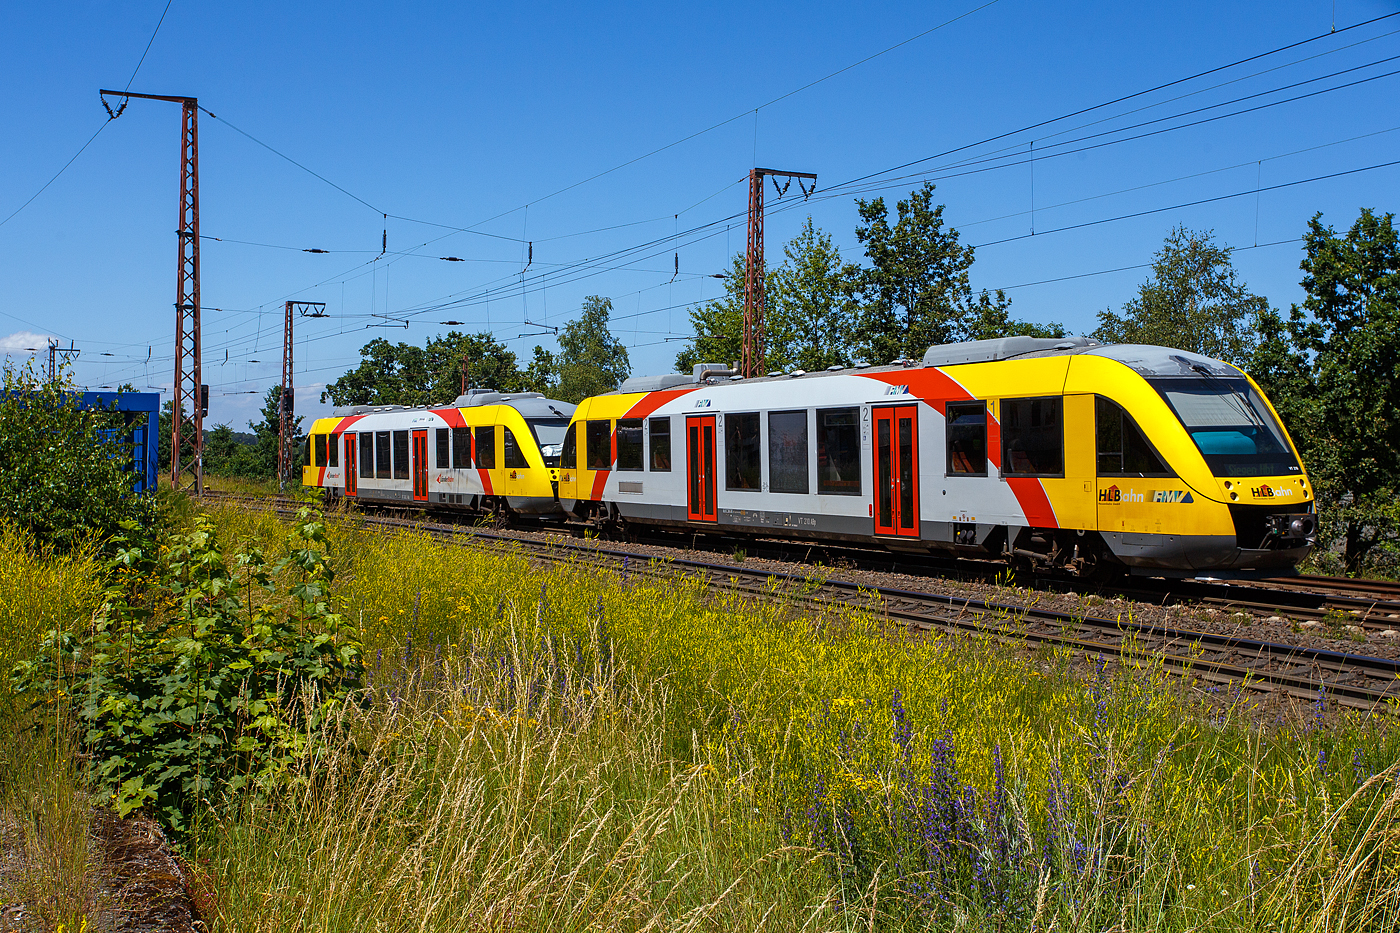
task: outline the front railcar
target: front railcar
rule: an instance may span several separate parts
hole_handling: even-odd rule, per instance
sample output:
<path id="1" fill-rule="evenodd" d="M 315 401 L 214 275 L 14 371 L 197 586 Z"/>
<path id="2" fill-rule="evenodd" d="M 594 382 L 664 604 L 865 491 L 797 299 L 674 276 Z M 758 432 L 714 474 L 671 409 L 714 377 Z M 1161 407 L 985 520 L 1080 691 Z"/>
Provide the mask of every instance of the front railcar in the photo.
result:
<path id="1" fill-rule="evenodd" d="M 1128 482 L 1108 496 L 1100 489 L 1100 530 L 1114 555 L 1131 567 L 1203 572 L 1291 572 L 1310 552 L 1316 541 L 1315 501 L 1304 466 L 1278 415 L 1256 383 L 1235 366 L 1187 352 L 1156 347 L 1120 345 L 1091 350 L 1090 354 L 1115 359 L 1133 370 L 1145 384 L 1123 408 L 1141 423 L 1146 439 L 1163 454 L 1183 488 L 1155 490 L 1146 498 Z M 1160 527 L 1165 515 L 1177 534 L 1114 533 L 1113 517 L 1150 510 L 1163 514 L 1147 519 Z M 1187 517 L 1181 506 L 1190 506 L 1189 527 L 1171 519 Z"/>

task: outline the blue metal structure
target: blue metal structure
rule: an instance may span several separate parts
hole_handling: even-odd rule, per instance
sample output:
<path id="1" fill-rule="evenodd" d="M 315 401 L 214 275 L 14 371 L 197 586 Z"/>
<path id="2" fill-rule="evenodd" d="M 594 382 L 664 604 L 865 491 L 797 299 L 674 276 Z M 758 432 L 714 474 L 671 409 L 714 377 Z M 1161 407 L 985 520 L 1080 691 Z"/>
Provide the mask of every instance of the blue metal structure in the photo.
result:
<path id="1" fill-rule="evenodd" d="M 152 491 L 156 488 L 159 463 L 158 442 L 160 393 L 148 393 L 99 391 L 80 393 L 81 408 L 99 407 L 124 414 L 125 429 L 122 436 L 114 440 L 128 446 L 133 458 L 132 470 L 136 475 L 134 490 L 137 494 Z"/>

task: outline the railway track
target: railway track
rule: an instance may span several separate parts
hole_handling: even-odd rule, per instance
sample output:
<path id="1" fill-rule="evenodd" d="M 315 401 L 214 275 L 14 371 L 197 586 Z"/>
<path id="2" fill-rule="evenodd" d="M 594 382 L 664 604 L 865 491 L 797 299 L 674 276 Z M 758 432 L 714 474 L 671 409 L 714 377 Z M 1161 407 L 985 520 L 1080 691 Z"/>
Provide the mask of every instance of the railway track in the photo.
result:
<path id="1" fill-rule="evenodd" d="M 1013 643 L 1055 646 L 1091 657 L 1104 656 L 1132 666 L 1159 664 L 1169 672 L 1259 693 L 1280 693 L 1307 701 L 1323 698 L 1340 705 L 1364 710 L 1389 709 L 1400 702 L 1400 661 L 1133 621 L 1128 619 L 889 587 L 868 586 L 842 581 L 814 581 L 811 576 L 751 569 L 680 557 L 659 559 L 560 535 L 541 540 L 492 529 L 384 515 L 360 515 L 361 521 L 374 526 L 409 528 L 455 543 L 471 540 L 496 546 L 525 547 L 538 559 L 556 563 L 590 563 L 609 570 L 653 574 L 680 571 L 703 575 L 711 586 L 771 597 L 775 581 L 788 598 L 815 606 L 837 604 L 872 608 L 914 630 L 947 632 Z M 299 500 L 265 500 L 260 504 L 285 515 L 307 504 Z M 1287 589 L 1276 591 L 1256 585 L 1238 588 L 1261 594 L 1298 592 Z M 1211 593 L 1217 584 L 1199 584 Z"/>

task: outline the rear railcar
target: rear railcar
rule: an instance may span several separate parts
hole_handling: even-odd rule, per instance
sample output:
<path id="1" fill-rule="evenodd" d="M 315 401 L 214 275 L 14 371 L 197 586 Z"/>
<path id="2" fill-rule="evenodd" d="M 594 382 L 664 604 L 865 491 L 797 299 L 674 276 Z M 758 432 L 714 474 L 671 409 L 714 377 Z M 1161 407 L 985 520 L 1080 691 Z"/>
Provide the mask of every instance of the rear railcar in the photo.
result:
<path id="1" fill-rule="evenodd" d="M 476 512 L 559 520 L 565 517 L 557 495 L 559 448 L 574 406 L 533 393 L 499 393 L 476 389 L 444 407 L 356 406 L 337 410 L 333 418 L 319 419 L 312 428 L 308 465 L 303 469 L 303 485 L 322 488 L 326 497 L 372 505 Z"/>

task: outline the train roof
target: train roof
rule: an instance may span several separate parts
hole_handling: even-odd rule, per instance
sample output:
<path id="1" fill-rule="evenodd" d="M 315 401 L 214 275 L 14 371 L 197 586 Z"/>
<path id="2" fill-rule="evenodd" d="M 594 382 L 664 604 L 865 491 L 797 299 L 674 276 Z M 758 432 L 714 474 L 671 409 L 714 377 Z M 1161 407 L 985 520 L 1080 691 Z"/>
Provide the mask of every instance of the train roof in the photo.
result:
<path id="1" fill-rule="evenodd" d="M 549 398 L 538 392 L 503 393 L 486 389 L 472 389 L 457 397 L 452 403 L 417 406 L 382 405 L 358 405 L 337 407 L 332 414 L 336 417 L 342 417 L 375 413 L 406 411 L 427 411 L 445 408 L 468 408 L 492 405 L 502 405 L 513 408 L 524 418 L 570 418 L 576 408 L 574 404 Z"/>
<path id="2" fill-rule="evenodd" d="M 1144 376 L 1238 376 L 1241 372 L 1232 365 L 1188 351 L 1150 345 L 1124 344 L 1105 345 L 1089 337 L 1042 338 L 1027 336 L 1006 337 L 931 346 L 920 361 L 901 359 L 882 366 L 859 363 L 852 366 L 833 366 L 821 371 L 773 372 L 761 377 L 743 378 L 736 370 L 717 363 L 696 364 L 691 374 L 670 374 L 629 378 L 617 389 L 605 394 L 640 394 L 687 386 L 764 383 L 795 378 L 810 378 L 854 372 L 885 372 L 920 367 L 928 368 L 1069 355 L 1093 355 L 1117 361 Z"/>

